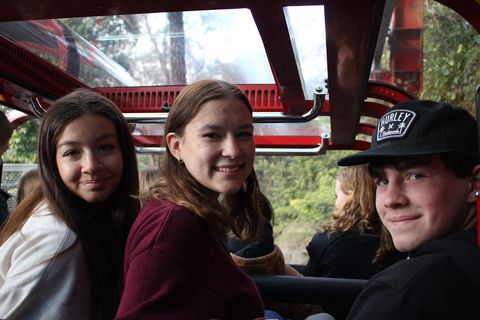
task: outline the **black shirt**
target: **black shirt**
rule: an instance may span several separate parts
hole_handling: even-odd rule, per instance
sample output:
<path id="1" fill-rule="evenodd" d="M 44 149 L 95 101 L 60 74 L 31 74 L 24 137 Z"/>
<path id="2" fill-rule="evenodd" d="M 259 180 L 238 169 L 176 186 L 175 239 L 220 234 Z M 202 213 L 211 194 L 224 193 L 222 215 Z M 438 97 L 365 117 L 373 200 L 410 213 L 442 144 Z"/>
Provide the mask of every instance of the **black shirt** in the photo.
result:
<path id="1" fill-rule="evenodd" d="M 399 262 L 372 277 L 363 291 L 357 298 L 347 318 L 351 320 L 365 319 L 372 320 L 398 320 L 433 319 L 437 320 L 448 319 L 480 319 L 480 250 L 476 244 L 476 230 L 458 232 L 443 239 L 431 241 L 418 250 L 410 254 L 410 258 Z"/>
<path id="2" fill-rule="evenodd" d="M 378 234 L 361 233 L 357 231 L 350 230 L 339 234 L 335 234 L 324 232 L 316 233 L 307 247 L 307 251 L 309 255 L 309 260 L 304 273 L 305 276 L 328 277 L 363 279 L 369 279 L 376 271 L 372 263 L 379 245 L 380 237 Z"/>
<path id="3" fill-rule="evenodd" d="M 10 195 L 4 191 L 0 189 L 0 227 L 9 215 L 8 206 L 7 200 L 10 198 Z"/>

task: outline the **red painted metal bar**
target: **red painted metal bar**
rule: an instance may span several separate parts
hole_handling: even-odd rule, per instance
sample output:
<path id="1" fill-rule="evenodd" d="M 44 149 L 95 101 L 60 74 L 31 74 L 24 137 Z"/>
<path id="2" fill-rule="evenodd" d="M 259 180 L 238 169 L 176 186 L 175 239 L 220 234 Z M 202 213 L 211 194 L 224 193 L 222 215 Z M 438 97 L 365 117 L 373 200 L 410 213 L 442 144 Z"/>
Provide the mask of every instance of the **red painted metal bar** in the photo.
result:
<path id="1" fill-rule="evenodd" d="M 355 140 L 354 144 L 352 145 L 347 145 L 333 144 L 329 143 L 327 147 L 328 150 L 355 150 L 359 151 L 366 150 L 370 148 L 370 143 L 366 141 L 360 140 Z"/>
<path id="2" fill-rule="evenodd" d="M 300 148 L 311 147 L 315 147 L 320 146 L 323 142 L 322 137 L 318 136 L 282 136 L 255 136 L 254 139 L 257 147 L 273 147 L 280 148 L 284 147 L 293 148 L 297 147 Z M 136 144 L 145 147 L 156 147 L 160 146 L 164 136 L 140 136 L 136 135 L 133 137 Z"/>
<path id="3" fill-rule="evenodd" d="M 266 53 L 272 67 L 272 71 L 274 75 L 284 110 L 285 113 L 292 115 L 301 115 L 306 113 L 309 109 L 307 108 L 305 98 L 292 44 L 290 40 L 290 36 L 283 9 L 283 4 L 278 2 L 272 2 L 270 6 L 266 6 L 262 1 L 258 1 L 252 4 L 250 8 L 257 27 L 265 47 Z"/>
<path id="4" fill-rule="evenodd" d="M 370 136 L 372 136 L 374 131 L 376 127 L 375 125 L 362 123 L 359 126 L 358 134 L 362 134 Z"/>
<path id="5" fill-rule="evenodd" d="M 385 1 L 377 1 L 373 0 L 363 1 L 361 6 L 354 0 L 346 1 L 329 1 L 325 6 L 326 41 L 327 45 L 328 67 L 328 88 L 331 107 L 331 134 L 332 142 L 337 145 L 353 145 L 359 120 L 361 115 L 364 98 L 374 54 L 376 41 L 382 20 Z"/>
<path id="6" fill-rule="evenodd" d="M 47 99 L 55 99 L 64 95 L 79 87 L 88 87 L 75 78 L 69 75 L 50 63 L 18 45 L 5 37 L 0 35 L 0 69 L 0 77 L 8 80 Z"/>
<path id="7" fill-rule="evenodd" d="M 166 112 L 164 107 L 172 105 L 174 100 L 185 86 L 151 86 L 149 87 L 125 87 L 103 88 L 95 88 L 95 90 L 103 94 L 117 104 L 122 111 L 127 113 L 158 112 Z M 284 109 L 280 100 L 276 85 L 272 84 L 244 85 L 237 85 L 247 96 L 255 112 L 282 112 Z M 311 108 L 314 101 L 310 101 L 305 105 Z"/>
<path id="8" fill-rule="evenodd" d="M 365 101 L 363 106 L 362 115 L 362 116 L 366 116 L 379 119 L 384 113 L 388 111 L 389 107 L 389 105 L 383 104 L 377 102 L 369 101 Z"/>
<path id="9" fill-rule="evenodd" d="M 416 96 L 421 92 L 423 81 L 423 30 L 423 0 L 404 0 L 400 1 L 396 1 L 396 3 L 392 19 L 392 32 L 390 41 L 391 51 L 391 70 L 393 78 L 393 82 L 402 87 Z"/>
<path id="10" fill-rule="evenodd" d="M 403 89 L 398 86 L 391 84 L 383 82 L 377 81 L 369 81 L 366 91 L 366 98 L 374 98 L 383 100 L 394 104 L 399 102 L 413 100 L 415 99 L 415 97 Z"/>
<path id="11" fill-rule="evenodd" d="M 412 100 L 415 98 L 404 90 L 397 86 L 379 81 L 369 81 L 366 91 L 366 101 L 363 102 L 361 116 L 366 116 L 378 119 L 393 105 L 399 102 Z M 370 142 L 356 139 L 353 144 L 341 144 L 330 141 L 327 147 L 330 150 L 364 150 L 370 148 Z M 360 134 L 370 136 L 373 134 L 375 128 L 372 124 L 359 123 L 356 131 L 355 138 Z M 330 104 L 326 101 L 322 114 L 327 116 L 330 115 Z M 378 101 L 371 101 L 367 99 L 374 99 Z"/>

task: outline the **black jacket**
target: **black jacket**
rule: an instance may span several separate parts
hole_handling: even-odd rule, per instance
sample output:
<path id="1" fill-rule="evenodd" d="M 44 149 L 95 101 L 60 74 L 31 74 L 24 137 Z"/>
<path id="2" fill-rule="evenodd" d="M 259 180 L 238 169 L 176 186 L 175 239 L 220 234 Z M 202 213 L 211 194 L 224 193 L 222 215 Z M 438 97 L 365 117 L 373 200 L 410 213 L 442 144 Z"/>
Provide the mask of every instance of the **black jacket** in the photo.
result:
<path id="1" fill-rule="evenodd" d="M 361 233 L 357 231 L 350 230 L 337 234 L 322 232 L 316 233 L 307 247 L 309 258 L 304 274 L 305 276 L 368 279 L 380 270 L 380 266 L 371 265 L 379 246 L 380 238 L 379 234 L 373 233 Z M 405 257 L 406 256 L 397 252 L 392 252 L 382 263 L 382 267 L 387 266 Z"/>
<path id="2" fill-rule="evenodd" d="M 411 253 L 409 259 L 400 261 L 371 278 L 366 287 L 357 298 L 349 314 L 347 319 L 389 320 L 442 319 L 480 319 L 480 251 L 476 243 L 476 231 L 474 229 L 456 233 L 440 240 L 430 241 L 417 251 Z"/>
<path id="3" fill-rule="evenodd" d="M 10 197 L 10 195 L 4 191 L 0 189 L 0 227 L 6 219 L 9 213 L 8 209 L 8 205 L 7 201 Z"/>

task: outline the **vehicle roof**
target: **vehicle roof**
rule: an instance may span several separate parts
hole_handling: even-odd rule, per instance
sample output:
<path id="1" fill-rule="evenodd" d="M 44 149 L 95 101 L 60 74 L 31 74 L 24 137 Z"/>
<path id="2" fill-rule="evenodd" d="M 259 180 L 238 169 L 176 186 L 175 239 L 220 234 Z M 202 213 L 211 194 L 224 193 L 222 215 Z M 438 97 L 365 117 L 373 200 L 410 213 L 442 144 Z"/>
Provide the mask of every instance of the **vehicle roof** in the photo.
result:
<path id="1" fill-rule="evenodd" d="M 362 116 L 379 117 L 392 103 L 415 98 L 416 93 L 389 81 L 373 81 L 372 68 L 378 44 L 383 42 L 393 8 L 393 1 L 375 0 L 363 0 L 360 6 L 356 0 L 325 0 L 321 1 L 293 0 L 219 0 L 215 1 L 179 0 L 174 1 L 150 0 L 87 0 L 81 1 L 59 0 L 21 0 L 2 3 L 0 21 L 19 21 L 152 13 L 245 8 L 249 10 L 259 34 L 271 72 L 272 83 L 237 83 L 245 92 L 251 92 L 258 123 L 310 123 L 313 117 L 307 118 L 317 104 L 319 115 L 328 116 L 330 123 L 328 135 L 323 135 L 316 130 L 312 135 L 321 138 L 303 144 L 314 145 L 328 136 L 330 149 L 365 149 L 369 144 L 358 140 L 358 134 L 370 135 L 373 130 L 373 125 L 361 121 Z M 54 66 L 30 52 L 10 38 L 1 37 L 0 48 L 3 57 L 0 63 L 0 77 L 3 99 L 5 104 L 34 116 L 41 116 L 42 111 L 55 99 L 78 87 L 91 86 L 58 66 Z M 323 5 L 324 15 L 324 25 L 312 26 L 309 35 L 313 40 L 321 31 L 325 31 L 326 68 L 328 75 L 328 86 L 318 89 L 318 94 L 306 93 L 304 80 L 298 61 L 296 50 L 285 14 L 284 7 L 313 6 Z M 95 87 L 114 100 L 125 113 L 163 113 L 162 106 L 169 103 L 185 84 L 155 83 L 154 86 L 125 86 Z M 464 17 L 476 30 L 480 32 L 480 2 L 476 0 L 455 1 L 451 0 L 437 1 L 451 8 Z M 161 91 L 164 96 L 153 106 L 143 98 Z M 402 31 L 412 34 L 416 23 L 404 18 L 409 24 Z M 263 145 L 280 146 L 280 140 L 266 138 Z M 316 125 L 304 125 L 303 131 L 311 131 Z M 414 1 L 406 1 L 406 5 L 413 5 Z M 291 147 L 296 141 L 282 146 Z M 283 135 L 293 135 L 289 132 Z"/>

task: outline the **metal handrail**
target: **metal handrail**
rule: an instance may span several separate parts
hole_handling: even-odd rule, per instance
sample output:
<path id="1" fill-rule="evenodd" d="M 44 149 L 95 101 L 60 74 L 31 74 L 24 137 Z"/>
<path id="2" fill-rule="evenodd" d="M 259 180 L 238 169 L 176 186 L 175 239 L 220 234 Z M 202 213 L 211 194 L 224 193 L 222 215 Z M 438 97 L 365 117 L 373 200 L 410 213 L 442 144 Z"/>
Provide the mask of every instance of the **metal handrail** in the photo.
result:
<path id="1" fill-rule="evenodd" d="M 322 111 L 326 98 L 326 93 L 314 93 L 314 103 L 312 108 L 306 113 L 302 115 L 290 115 L 279 112 L 253 112 L 253 123 L 302 123 L 311 121 L 318 117 Z M 123 113 L 128 122 L 135 123 L 165 123 L 169 113 Z"/>
<path id="2" fill-rule="evenodd" d="M 325 154 L 327 144 L 328 140 L 324 138 L 321 145 L 311 148 L 256 148 L 256 155 L 280 155 L 299 156 L 308 156 Z M 165 147 L 142 147 L 136 146 L 136 152 L 139 154 L 157 154 L 162 153 L 166 151 Z"/>

